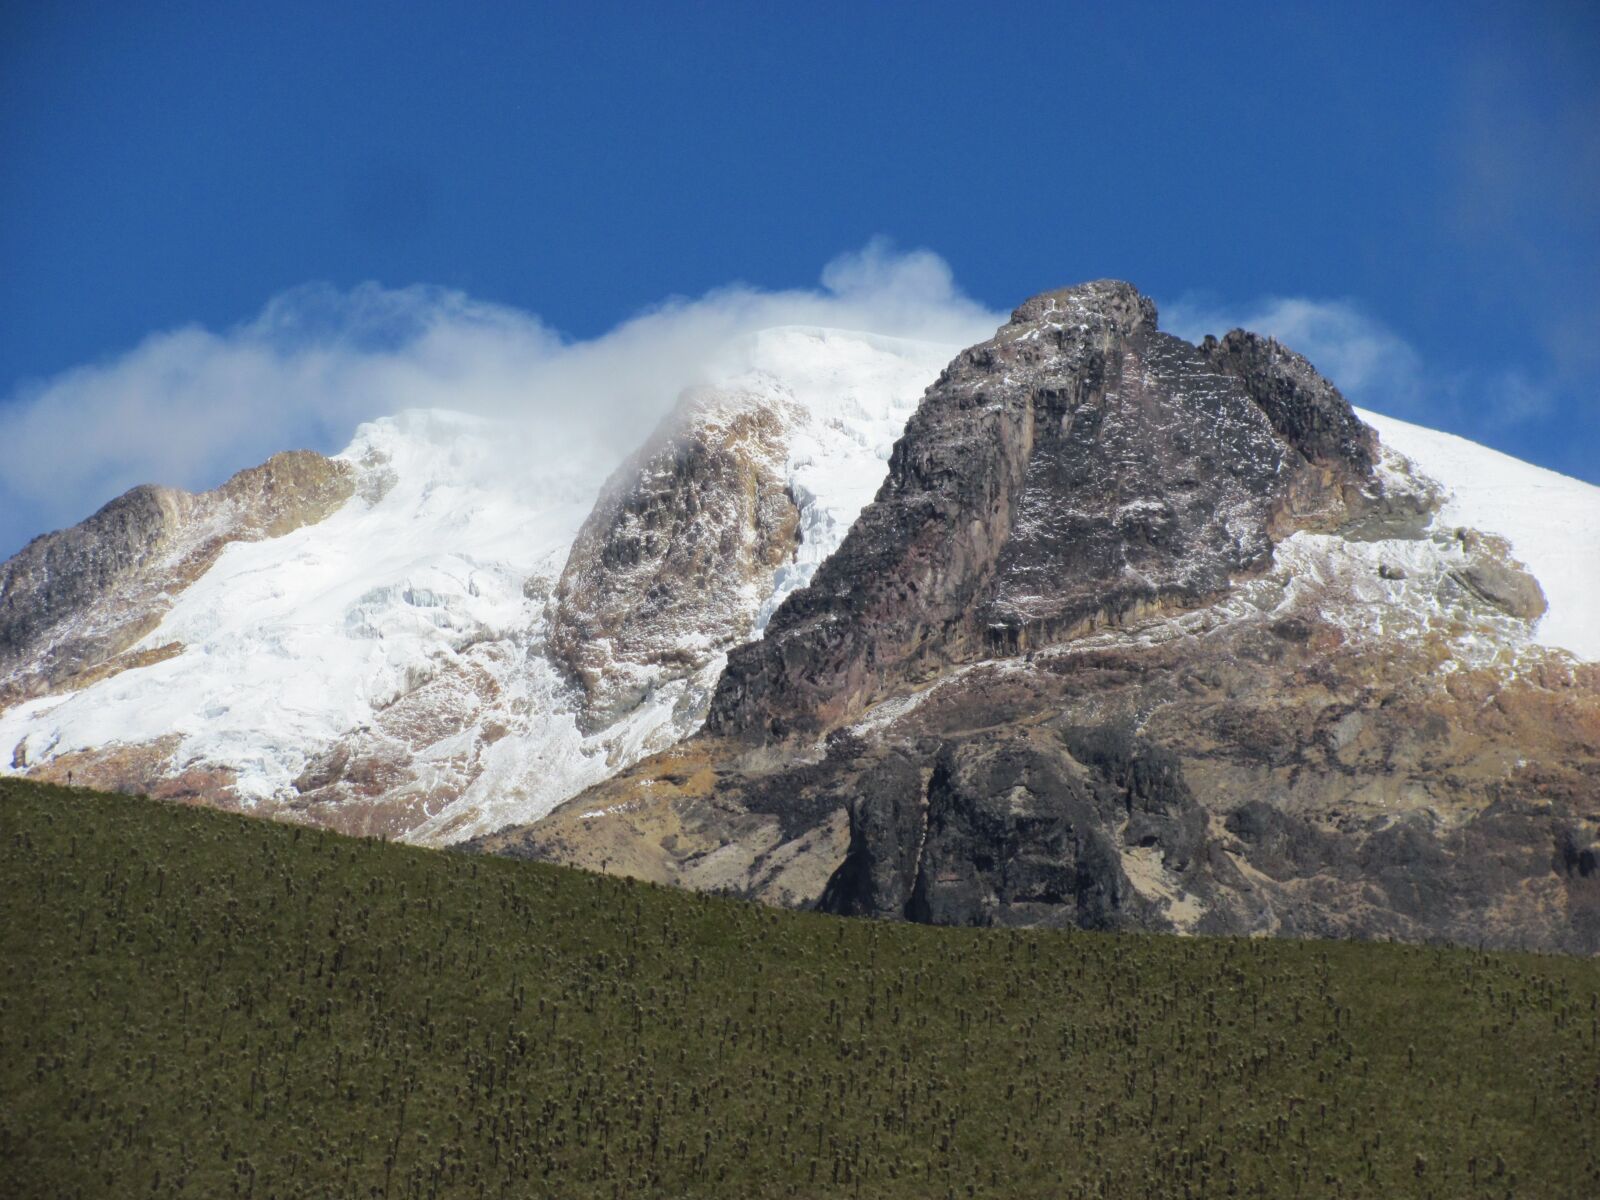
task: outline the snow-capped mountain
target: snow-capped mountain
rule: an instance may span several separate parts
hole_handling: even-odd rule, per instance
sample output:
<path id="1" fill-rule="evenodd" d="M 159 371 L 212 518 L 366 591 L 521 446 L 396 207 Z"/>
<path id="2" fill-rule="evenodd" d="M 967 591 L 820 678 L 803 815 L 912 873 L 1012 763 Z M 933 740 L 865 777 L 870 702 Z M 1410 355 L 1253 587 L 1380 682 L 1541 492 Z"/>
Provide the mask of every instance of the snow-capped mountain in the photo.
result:
<path id="1" fill-rule="evenodd" d="M 434 845 L 460 842 L 784 902 L 926 920 L 1465 938 L 1568 948 L 1600 947 L 1600 491 L 1453 437 L 1356 410 L 1298 354 L 1242 330 L 1194 346 L 1158 331 L 1154 305 L 1127 285 L 1105 281 L 1030 299 L 990 341 L 966 349 L 822 328 L 773 328 L 734 343 L 625 462 L 520 425 L 432 410 L 365 424 L 342 455 L 284 454 L 206 494 L 138 488 L 75 528 L 38 539 L 0 569 L 0 769 L 226 806 Z"/>
<path id="2" fill-rule="evenodd" d="M 1427 430 L 1357 414 L 1303 357 L 1243 330 L 1195 346 L 1159 331 L 1154 305 L 1126 284 L 1104 281 L 1030 299 L 991 340 L 961 352 L 928 391 L 892 455 L 888 480 L 805 590 L 791 594 L 758 638 L 731 651 L 700 733 L 613 776 L 531 825 L 475 841 L 480 850 L 551 859 L 836 912 L 936 922 L 1445 939 L 1595 952 L 1600 946 L 1600 640 L 1591 598 L 1600 579 L 1600 491 Z"/>
<path id="3" fill-rule="evenodd" d="M 363 426 L 326 472 L 346 484 L 335 505 L 300 527 L 255 541 L 224 537 L 216 522 L 190 522 L 179 535 L 131 539 L 164 544 L 85 583 L 82 595 L 45 596 L 22 568 L 54 551 L 68 575 L 106 543 L 93 524 L 34 543 L 5 568 L 6 610 L 33 614 L 29 626 L 12 617 L 15 649 L 0 665 L 16 699 L 0 715 L 0 764 L 19 771 L 287 814 L 345 829 L 440 843 L 538 817 L 577 791 L 698 728 L 727 648 L 754 635 L 786 594 L 804 585 L 876 490 L 905 419 L 955 348 L 863 333 L 779 327 L 730 345 L 710 382 L 686 395 L 643 457 L 616 469 L 599 452 L 551 454 L 527 427 L 442 411 L 408 412 Z M 756 563 L 702 563 L 696 602 L 655 620 L 644 641 L 612 650 L 603 638 L 572 637 L 583 588 L 633 616 L 633 634 L 652 623 L 642 606 L 664 562 L 586 582 L 569 556 L 599 497 L 633 497 L 654 478 L 667 512 L 682 499 L 673 469 L 756 413 L 763 435 L 726 448 L 770 506 L 789 510 L 783 545 Z M 139 636 L 100 645 L 40 685 L 39 660 L 52 645 L 79 643 L 111 611 Z M 728 511 L 730 536 L 740 536 L 739 494 L 712 486 L 678 532 L 686 538 Z M 568 667 L 603 651 L 593 682 L 627 690 L 629 703 L 598 713 Z M 168 506 L 217 508 L 219 501 L 167 491 Z M 212 547 L 201 567 L 178 570 L 202 540 Z M 674 590 L 694 581 L 667 575 Z"/>

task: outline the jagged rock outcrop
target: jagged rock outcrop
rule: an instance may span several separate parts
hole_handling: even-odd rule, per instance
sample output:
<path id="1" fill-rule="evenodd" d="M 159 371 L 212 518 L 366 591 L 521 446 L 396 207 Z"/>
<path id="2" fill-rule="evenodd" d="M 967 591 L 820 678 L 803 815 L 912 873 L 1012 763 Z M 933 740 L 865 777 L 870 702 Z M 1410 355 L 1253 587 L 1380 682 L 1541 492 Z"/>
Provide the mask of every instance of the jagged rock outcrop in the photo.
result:
<path id="1" fill-rule="evenodd" d="M 74 527 L 38 537 L 0 567 L 0 711 L 21 700 L 65 687 L 81 686 L 119 670 L 156 661 L 163 649 L 122 659 L 120 655 L 158 625 L 173 596 L 202 574 L 230 542 L 277 537 L 324 518 L 353 495 L 353 474 L 347 466 L 308 450 L 278 453 L 262 465 L 239 472 L 215 490 L 197 494 L 151 485 L 135 487 Z"/>
<path id="2" fill-rule="evenodd" d="M 1034 924 L 1201 932 L 1437 939 L 1596 953 L 1600 937 L 1600 669 L 1533 643 L 1528 630 L 1544 599 L 1503 540 L 1440 524 L 1441 488 L 1382 447 L 1337 391 L 1291 350 L 1240 330 L 1196 348 L 1157 331 L 1154 308 L 1128 285 L 1102 282 L 1031 299 L 992 340 L 960 354 L 930 391 L 893 454 L 889 478 L 835 555 L 774 616 L 763 639 L 732 652 L 702 734 L 595 787 L 537 824 L 478 840 L 477 849 L 557 860 L 849 914 L 966 924 Z"/>
<path id="3" fill-rule="evenodd" d="M 993 339 L 961 353 L 934 385 L 897 446 L 881 493 L 813 582 L 777 612 L 764 638 L 733 653 L 712 705 L 707 727 L 721 735 L 759 738 L 820 731 L 847 719 L 884 695 L 959 662 L 1020 651 L 1131 617 L 1203 603 L 1269 560 L 1275 537 L 1343 515 L 1371 478 L 1371 431 L 1326 431 L 1335 402 L 1359 426 L 1331 385 L 1310 386 L 1297 356 L 1264 355 L 1272 371 L 1247 388 L 1230 358 L 1225 371 L 1198 349 L 1157 329 L 1154 305 L 1127 284 L 1103 281 L 1037 297 L 1020 307 Z M 1270 414 L 1254 393 L 1272 396 Z"/>
<path id="4" fill-rule="evenodd" d="M 788 436 L 797 417 L 781 407 L 753 396 L 708 391 L 691 395 L 646 445 L 616 470 L 575 541 L 557 586 L 549 642 L 552 655 L 578 681 L 585 697 L 584 726 L 592 731 L 610 724 L 638 705 L 663 678 L 692 676 L 731 647 L 749 639 L 760 602 L 770 593 L 773 571 L 793 557 L 799 538 L 799 512 L 783 478 Z"/>
<path id="5" fill-rule="evenodd" d="M 1207 336 L 1198 347 L 1201 356 L 1218 371 L 1236 377 L 1279 434 L 1309 462 L 1339 470 L 1352 469 L 1363 477 L 1377 463 L 1377 439 L 1372 429 L 1362 423 L 1339 392 L 1304 357 L 1271 338 L 1236 329 L 1220 339 Z"/>

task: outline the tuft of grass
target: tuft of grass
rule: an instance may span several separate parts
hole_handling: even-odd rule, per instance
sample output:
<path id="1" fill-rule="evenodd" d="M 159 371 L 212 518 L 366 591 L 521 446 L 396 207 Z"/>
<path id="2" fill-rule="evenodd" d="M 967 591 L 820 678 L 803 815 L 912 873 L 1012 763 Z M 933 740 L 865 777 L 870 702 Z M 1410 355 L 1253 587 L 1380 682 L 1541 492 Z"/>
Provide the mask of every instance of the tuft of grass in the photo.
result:
<path id="1" fill-rule="evenodd" d="M 0 1193 L 7 1196 L 388 1197 L 869 1196 L 873 1197 L 1582 1196 L 1600 1193 L 1600 962 L 1387 945 L 921 928 L 784 912 L 554 867 L 423 851 L 143 800 L 4 781 L 0 783 Z"/>

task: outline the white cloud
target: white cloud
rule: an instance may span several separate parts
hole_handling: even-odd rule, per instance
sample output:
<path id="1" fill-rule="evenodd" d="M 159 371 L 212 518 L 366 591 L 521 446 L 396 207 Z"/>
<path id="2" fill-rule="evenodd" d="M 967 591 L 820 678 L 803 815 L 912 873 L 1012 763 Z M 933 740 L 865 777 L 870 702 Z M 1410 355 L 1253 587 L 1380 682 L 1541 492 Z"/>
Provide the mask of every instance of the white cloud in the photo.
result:
<path id="1" fill-rule="evenodd" d="M 1208 333 L 1219 336 L 1236 327 L 1272 336 L 1303 355 L 1356 405 L 1437 428 L 1454 428 L 1479 434 L 1550 414 L 1558 403 L 1554 387 L 1514 368 L 1488 373 L 1445 369 L 1427 362 L 1411 344 L 1349 300 L 1322 300 L 1294 297 L 1269 297 L 1242 305 L 1222 304 L 1186 296 L 1161 308 L 1161 327 L 1195 343 Z"/>
<path id="2" fill-rule="evenodd" d="M 1269 297 L 1243 306 L 1214 305 L 1187 297 L 1161 308 L 1161 327 L 1195 343 L 1207 334 L 1221 335 L 1237 327 L 1273 337 L 1305 356 L 1353 401 L 1399 416 L 1416 415 L 1427 399 L 1427 375 L 1419 354 L 1404 340 L 1348 301 Z"/>
<path id="3" fill-rule="evenodd" d="M 0 409 L 0 557 L 15 550 L 28 536 L 80 520 L 99 505 L 142 481 L 203 489 L 281 449 L 304 446 L 336 451 L 359 421 L 414 407 L 444 407 L 535 421 L 552 446 L 573 439 L 600 440 L 624 454 L 739 335 L 775 325 L 802 324 L 857 329 L 964 345 L 986 338 L 1004 318 L 962 295 L 944 261 L 929 251 L 897 253 L 882 239 L 826 265 L 819 288 L 776 292 L 735 284 L 694 299 L 669 299 L 590 341 L 566 341 L 534 315 L 426 285 L 392 289 L 370 283 L 345 291 L 314 283 L 279 295 L 251 320 L 219 334 L 196 326 L 155 334 L 125 354 L 102 364 L 80 367 L 17 391 Z"/>

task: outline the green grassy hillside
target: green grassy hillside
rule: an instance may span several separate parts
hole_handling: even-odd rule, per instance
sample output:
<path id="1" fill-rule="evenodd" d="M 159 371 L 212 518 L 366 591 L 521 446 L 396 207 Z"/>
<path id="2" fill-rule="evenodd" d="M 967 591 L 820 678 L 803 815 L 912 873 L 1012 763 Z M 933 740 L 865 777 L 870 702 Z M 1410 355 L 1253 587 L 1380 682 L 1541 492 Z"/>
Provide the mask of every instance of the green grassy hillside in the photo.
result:
<path id="1" fill-rule="evenodd" d="M 1600 962 L 1392 946 L 926 929 L 780 912 L 550 867 L 421 851 L 150 802 L 0 781 L 0 944 L 0 1196 L 911 1196 L 1596 1196 L 1600 1186 Z"/>

